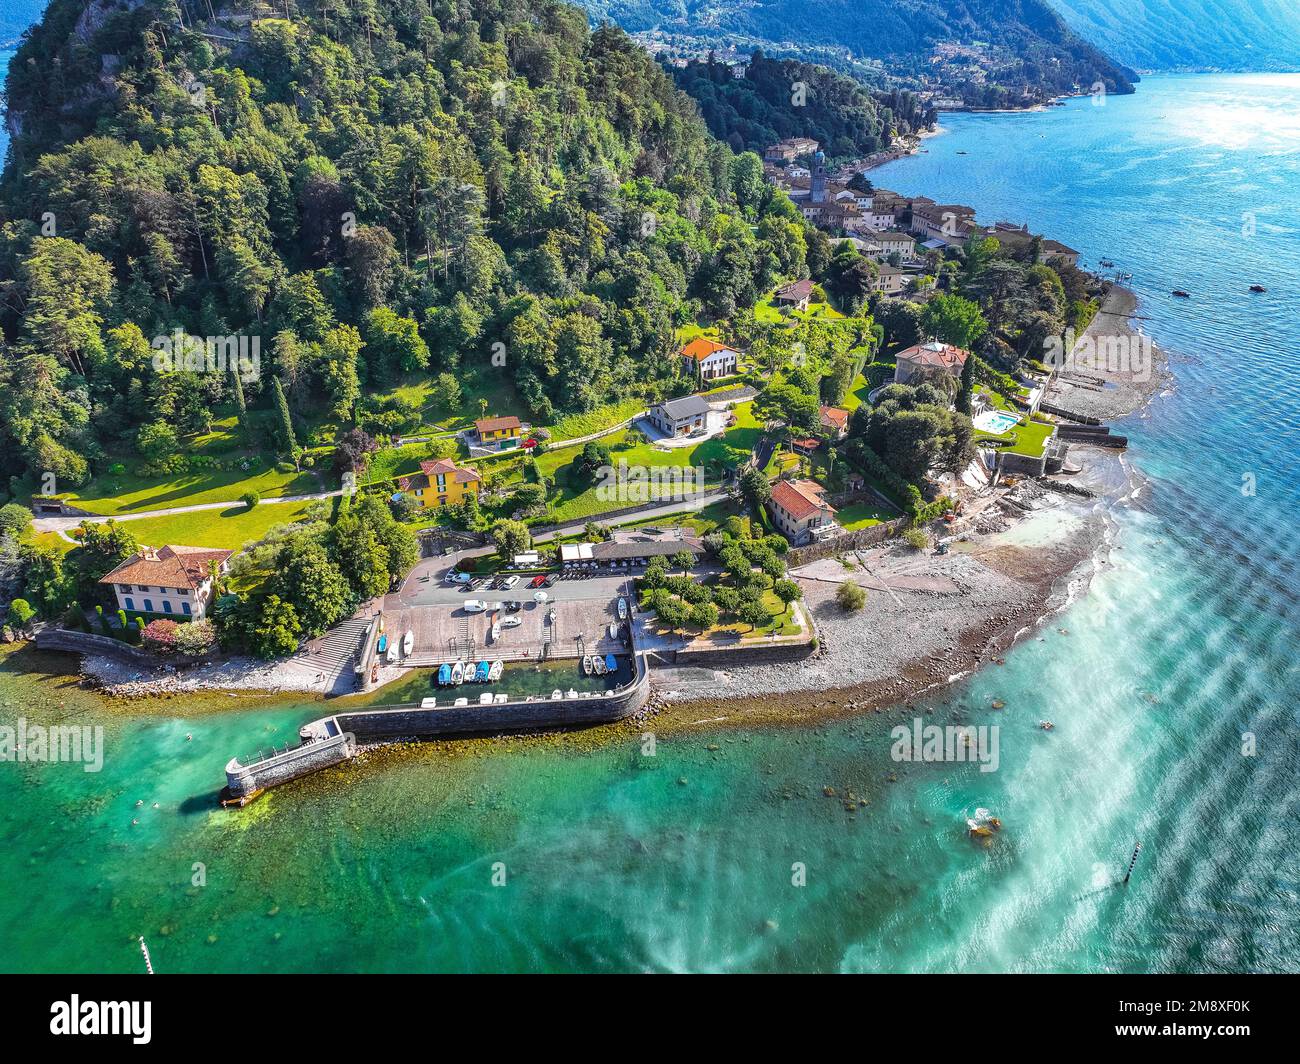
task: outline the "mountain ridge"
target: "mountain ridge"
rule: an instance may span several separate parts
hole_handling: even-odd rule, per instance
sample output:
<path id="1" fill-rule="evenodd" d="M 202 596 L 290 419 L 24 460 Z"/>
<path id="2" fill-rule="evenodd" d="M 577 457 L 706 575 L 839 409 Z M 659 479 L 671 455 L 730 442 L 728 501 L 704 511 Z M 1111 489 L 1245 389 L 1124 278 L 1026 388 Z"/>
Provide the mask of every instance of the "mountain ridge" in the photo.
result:
<path id="1" fill-rule="evenodd" d="M 1300 71 L 1300 7 L 1291 0 L 1051 0 L 1052 4 L 1075 31 L 1098 44 L 1118 60 L 1139 70 Z"/>
<path id="2" fill-rule="evenodd" d="M 806 7 L 791 0 L 704 0 L 700 3 L 663 0 L 579 0 L 596 19 L 608 18 L 631 32 L 657 31 L 712 42 L 741 42 L 780 54 L 800 53 L 809 58 L 818 49 L 842 47 L 859 59 L 883 62 L 887 73 L 933 82 L 937 68 L 945 71 L 945 82 L 975 106 L 1010 105 L 1088 89 L 1100 81 L 1111 92 L 1132 92 L 1133 72 L 1116 63 L 1074 31 L 1045 0 L 960 0 L 942 5 L 936 0 L 822 0 L 817 19 L 809 19 Z"/>

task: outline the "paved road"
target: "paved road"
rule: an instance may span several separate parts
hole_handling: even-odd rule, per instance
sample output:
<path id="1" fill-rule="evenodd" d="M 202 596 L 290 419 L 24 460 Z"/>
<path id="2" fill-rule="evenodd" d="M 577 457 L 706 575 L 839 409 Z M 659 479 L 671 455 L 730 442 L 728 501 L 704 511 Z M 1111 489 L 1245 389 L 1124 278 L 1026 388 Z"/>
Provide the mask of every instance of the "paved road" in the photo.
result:
<path id="1" fill-rule="evenodd" d="M 36 532 L 56 532 L 62 534 L 84 522 L 99 523 L 111 520 L 120 522 L 194 512 L 246 506 L 242 499 L 166 508 L 122 514 L 34 518 L 33 527 Z M 262 499 L 258 505 L 267 505 L 295 503 L 328 499 L 342 494 L 342 488 L 331 491 Z"/>

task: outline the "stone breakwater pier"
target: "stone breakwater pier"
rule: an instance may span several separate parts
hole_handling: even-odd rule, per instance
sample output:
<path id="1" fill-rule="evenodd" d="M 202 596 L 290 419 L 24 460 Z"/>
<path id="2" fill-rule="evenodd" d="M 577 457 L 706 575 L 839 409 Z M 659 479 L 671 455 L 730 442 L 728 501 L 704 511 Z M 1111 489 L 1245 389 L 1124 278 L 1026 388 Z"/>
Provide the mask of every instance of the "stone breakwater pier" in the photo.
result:
<path id="1" fill-rule="evenodd" d="M 373 707 L 331 715 L 307 723 L 300 730 L 300 744 L 244 763 L 233 757 L 225 768 L 227 783 L 220 796 L 223 806 L 242 806 L 267 789 L 347 761 L 365 744 L 399 740 L 432 740 L 449 736 L 486 735 L 597 725 L 627 718 L 644 706 L 649 696 L 649 669 L 643 653 L 634 652 L 632 680 L 607 692 L 462 705 L 430 706 L 415 703 Z"/>

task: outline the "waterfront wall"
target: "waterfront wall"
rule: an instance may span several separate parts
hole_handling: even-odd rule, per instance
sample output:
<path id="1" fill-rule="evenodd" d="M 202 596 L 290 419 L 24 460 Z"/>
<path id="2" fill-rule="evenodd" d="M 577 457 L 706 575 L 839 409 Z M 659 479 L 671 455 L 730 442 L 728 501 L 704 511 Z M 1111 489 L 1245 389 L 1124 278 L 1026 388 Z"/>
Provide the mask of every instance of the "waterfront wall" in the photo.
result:
<path id="1" fill-rule="evenodd" d="M 38 631 L 34 638 L 37 649 L 107 656 L 132 664 L 150 668 L 158 667 L 160 660 L 152 653 L 111 637 L 67 629 L 46 627 Z"/>
<path id="2" fill-rule="evenodd" d="M 356 754 L 356 744 L 353 736 L 344 733 L 306 743 L 245 765 L 233 757 L 226 766 L 227 787 L 232 798 L 244 798 L 257 792 L 315 772 L 342 762 Z"/>
<path id="3" fill-rule="evenodd" d="M 645 705 L 649 694 L 649 670 L 642 654 L 635 654 L 636 677 L 627 686 L 610 694 L 585 698 L 539 699 L 488 705 L 444 706 L 424 710 L 415 704 L 356 710 L 311 722 L 301 729 L 304 743 L 245 765 L 233 757 L 226 767 L 228 797 L 239 799 L 345 761 L 356 753 L 357 744 L 399 739 L 433 739 L 446 736 L 487 735 L 595 725 L 626 718 Z"/>

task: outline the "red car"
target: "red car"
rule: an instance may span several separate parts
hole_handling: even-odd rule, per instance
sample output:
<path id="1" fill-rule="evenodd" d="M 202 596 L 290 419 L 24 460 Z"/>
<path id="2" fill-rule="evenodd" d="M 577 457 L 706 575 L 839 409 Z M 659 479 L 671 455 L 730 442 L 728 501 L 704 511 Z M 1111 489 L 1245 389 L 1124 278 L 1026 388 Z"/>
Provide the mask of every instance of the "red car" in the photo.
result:
<path id="1" fill-rule="evenodd" d="M 546 575 L 539 575 L 530 580 L 529 588 L 539 588 L 546 582 Z"/>

